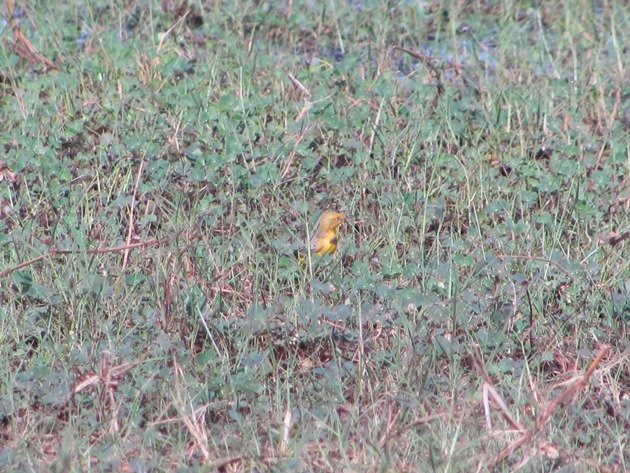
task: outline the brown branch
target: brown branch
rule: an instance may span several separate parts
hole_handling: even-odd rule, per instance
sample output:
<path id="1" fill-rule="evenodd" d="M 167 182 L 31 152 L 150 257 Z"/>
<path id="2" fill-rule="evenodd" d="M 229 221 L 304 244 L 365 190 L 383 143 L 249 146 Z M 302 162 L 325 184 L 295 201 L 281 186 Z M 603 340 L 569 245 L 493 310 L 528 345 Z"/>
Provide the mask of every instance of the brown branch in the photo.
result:
<path id="1" fill-rule="evenodd" d="M 607 345 L 604 345 L 599 351 L 596 356 L 587 369 L 583 376 L 570 385 L 554 399 L 548 403 L 536 422 L 538 430 L 542 429 L 558 406 L 566 402 L 576 394 L 578 390 L 585 388 L 590 383 L 590 379 L 595 370 L 609 350 L 611 348 Z"/>
<path id="2" fill-rule="evenodd" d="M 67 250 L 51 249 L 49 252 L 29 260 L 23 262 L 13 267 L 0 272 L 0 278 L 4 277 L 16 271 L 29 266 L 47 258 L 57 255 L 81 254 L 84 250 Z M 147 241 L 107 248 L 100 248 L 87 250 L 86 253 L 91 255 L 117 252 L 140 247 L 150 246 L 163 243 L 167 239 L 153 239 Z"/>
<path id="3" fill-rule="evenodd" d="M 442 77 L 444 68 L 444 62 L 440 63 L 434 58 L 423 53 L 399 46 L 394 46 L 393 50 L 399 50 L 419 60 L 428 67 L 436 82 L 436 94 L 431 103 L 429 104 L 428 109 L 432 112 L 435 110 L 444 91 L 444 87 L 442 83 Z M 449 63 L 450 66 L 454 67 L 459 75 L 459 67 Z"/>
<path id="4" fill-rule="evenodd" d="M 441 72 L 435 64 L 436 60 L 432 57 L 423 53 L 399 46 L 394 46 L 394 49 L 401 51 L 419 60 L 429 68 L 438 80 L 441 76 Z"/>
<path id="5" fill-rule="evenodd" d="M 499 454 L 491 464 L 491 468 L 497 465 L 517 450 L 528 443 L 532 439 L 546 426 L 551 416 L 559 406 L 567 401 L 571 398 L 581 389 L 587 387 L 590 382 L 590 378 L 610 349 L 609 345 L 604 345 L 598 352 L 594 359 L 581 377 L 569 386 L 561 393 L 547 404 L 542 412 L 539 416 L 533 428 L 525 432 L 522 436 L 499 453 Z"/>

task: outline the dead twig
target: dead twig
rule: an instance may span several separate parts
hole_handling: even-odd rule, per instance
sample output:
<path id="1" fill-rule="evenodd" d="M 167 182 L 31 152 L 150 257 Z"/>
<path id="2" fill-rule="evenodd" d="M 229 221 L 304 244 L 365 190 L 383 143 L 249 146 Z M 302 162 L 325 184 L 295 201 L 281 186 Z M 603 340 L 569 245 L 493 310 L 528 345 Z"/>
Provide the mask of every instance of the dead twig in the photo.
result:
<path id="1" fill-rule="evenodd" d="M 448 415 L 445 413 L 439 413 L 426 416 L 415 420 L 395 430 L 386 432 L 380 440 L 380 444 L 383 449 L 388 444 L 390 440 L 401 435 L 405 432 L 421 425 L 426 424 L 434 420 L 437 420 L 445 417 Z"/>
<path id="2" fill-rule="evenodd" d="M 101 420 L 105 417 L 105 406 L 108 406 L 111 413 L 110 426 L 110 432 L 113 433 L 119 430 L 116 404 L 114 395 L 120 379 L 127 374 L 130 370 L 144 362 L 144 360 L 123 363 L 112 368 L 110 360 L 111 354 L 106 351 L 101 354 L 100 368 L 99 372 L 83 376 L 74 386 L 71 391 L 67 396 L 64 403 L 73 402 L 76 395 L 89 388 L 100 387 L 99 396 L 99 416 Z"/>
<path id="3" fill-rule="evenodd" d="M 436 94 L 429 107 L 432 113 L 435 110 L 444 91 L 444 87 L 442 83 L 442 79 L 444 68 L 444 62 L 440 63 L 434 58 L 423 53 L 399 46 L 396 46 L 392 49 L 401 51 L 417 59 L 429 68 L 434 79 L 436 87 Z M 460 71 L 459 66 L 455 64 L 448 64 L 456 70 L 459 76 Z"/>
<path id="4" fill-rule="evenodd" d="M 307 98 L 311 96 L 311 92 L 292 74 L 288 72 L 288 76 L 290 80 L 296 88 L 300 90 Z"/>
<path id="5" fill-rule="evenodd" d="M 527 444 L 547 426 L 549 420 L 558 407 L 567 402 L 580 390 L 586 388 L 590 382 L 590 378 L 610 349 L 609 345 L 603 345 L 587 369 L 584 374 L 566 388 L 556 397 L 548 402 L 537 418 L 534 426 L 530 429 L 524 432 L 522 436 L 501 451 L 491 463 L 490 468 L 494 467 L 503 461 L 513 453 L 522 447 Z M 548 443 L 544 443 L 541 447 L 542 452 L 548 450 L 553 446 Z"/>
<path id="6" fill-rule="evenodd" d="M 491 428 L 490 415 L 490 402 L 499 409 L 500 414 L 509 425 L 515 430 L 521 432 L 526 431 L 525 427 L 515 420 L 509 411 L 505 402 L 494 387 L 493 382 L 485 367 L 480 349 L 476 343 L 472 345 L 474 354 L 473 361 L 478 372 L 484 381 L 482 389 L 482 395 L 488 428 Z"/>
<path id="7" fill-rule="evenodd" d="M 14 20 L 14 8 L 15 10 L 14 0 L 5 0 L 6 11 L 6 15 L 13 34 L 13 39 L 9 40 L 10 48 L 14 53 L 31 63 L 38 64 L 44 66 L 46 70 L 59 70 L 59 67 L 54 63 L 42 55 L 37 49 L 23 34 L 19 25 Z"/>
<path id="8" fill-rule="evenodd" d="M 211 457 L 209 437 L 205 418 L 206 410 L 201 410 L 198 415 L 193 407 L 191 401 L 187 396 L 186 390 L 182 388 L 185 376 L 183 370 L 174 358 L 173 360 L 174 374 L 175 380 L 174 384 L 173 397 L 174 405 L 178 412 L 182 421 L 186 427 L 194 441 L 194 443 L 202 455 L 204 462 L 209 462 Z"/>
<path id="9" fill-rule="evenodd" d="M 57 255 L 81 254 L 84 250 L 67 250 L 51 249 L 49 252 L 21 263 L 13 267 L 0 272 L 0 278 L 4 277 L 16 271 L 24 268 L 50 257 Z M 167 239 L 156 239 L 108 248 L 100 248 L 87 250 L 84 252 L 90 255 L 117 252 L 135 248 L 157 245 L 164 243 Z"/>
<path id="10" fill-rule="evenodd" d="M 419 60 L 429 68 L 433 73 L 435 78 L 438 79 L 441 77 L 441 72 L 436 64 L 436 60 L 432 57 L 423 53 L 399 46 L 395 46 L 394 49 L 401 51 Z"/>
<path id="11" fill-rule="evenodd" d="M 555 410 L 562 404 L 566 402 L 574 396 L 578 391 L 587 387 L 590 383 L 590 379 L 593 374 L 610 348 L 608 345 L 604 345 L 599 351 L 585 372 L 583 376 L 579 378 L 573 383 L 565 388 L 564 391 L 548 403 L 536 422 L 537 429 L 539 430 L 544 427 Z"/>
<path id="12" fill-rule="evenodd" d="M 130 205 L 129 214 L 129 218 L 126 244 L 130 246 L 133 230 L 134 216 L 134 212 L 136 201 L 137 192 L 140 180 L 144 166 L 144 159 L 140 163 L 137 174 L 132 195 L 132 199 Z M 126 270 L 130 249 L 126 248 L 124 251 L 122 266 L 122 273 Z"/>

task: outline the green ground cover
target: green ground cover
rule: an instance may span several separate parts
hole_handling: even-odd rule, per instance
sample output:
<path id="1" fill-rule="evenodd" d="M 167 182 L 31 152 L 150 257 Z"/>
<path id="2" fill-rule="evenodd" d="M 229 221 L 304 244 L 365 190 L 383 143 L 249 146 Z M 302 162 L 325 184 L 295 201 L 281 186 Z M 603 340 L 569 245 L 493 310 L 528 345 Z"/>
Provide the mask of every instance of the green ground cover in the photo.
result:
<path id="1" fill-rule="evenodd" d="M 0 10 L 0 422 L 0 471 L 624 471 L 629 469 L 630 391 L 629 139 L 630 119 L 627 41 L 630 11 L 624 2 L 350 2 L 80 1 L 6 2 Z M 307 241 L 319 214 L 326 208 L 347 213 L 337 254 L 299 264 L 292 253 Z"/>

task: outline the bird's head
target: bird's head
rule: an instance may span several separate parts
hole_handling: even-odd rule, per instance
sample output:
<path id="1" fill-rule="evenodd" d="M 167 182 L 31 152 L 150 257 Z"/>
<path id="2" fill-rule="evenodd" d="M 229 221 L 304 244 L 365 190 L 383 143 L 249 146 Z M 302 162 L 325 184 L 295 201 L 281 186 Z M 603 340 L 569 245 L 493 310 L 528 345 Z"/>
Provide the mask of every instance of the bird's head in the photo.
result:
<path id="1" fill-rule="evenodd" d="M 344 214 L 332 211 L 325 211 L 320 218 L 318 227 L 318 231 L 333 231 L 337 229 L 343 222 L 345 218 Z"/>

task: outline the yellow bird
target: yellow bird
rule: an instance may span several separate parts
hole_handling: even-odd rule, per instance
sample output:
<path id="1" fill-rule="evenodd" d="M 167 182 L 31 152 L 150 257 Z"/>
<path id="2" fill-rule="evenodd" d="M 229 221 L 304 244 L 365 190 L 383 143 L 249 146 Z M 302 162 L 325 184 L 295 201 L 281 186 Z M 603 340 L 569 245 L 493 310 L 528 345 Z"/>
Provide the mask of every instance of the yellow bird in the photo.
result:
<path id="1" fill-rule="evenodd" d="M 337 250 L 338 236 L 338 228 L 343 222 L 345 218 L 344 214 L 332 211 L 325 211 L 319 219 L 315 233 L 311 240 L 310 244 L 311 252 L 315 253 L 316 255 L 321 256 L 328 254 L 332 254 Z"/>

